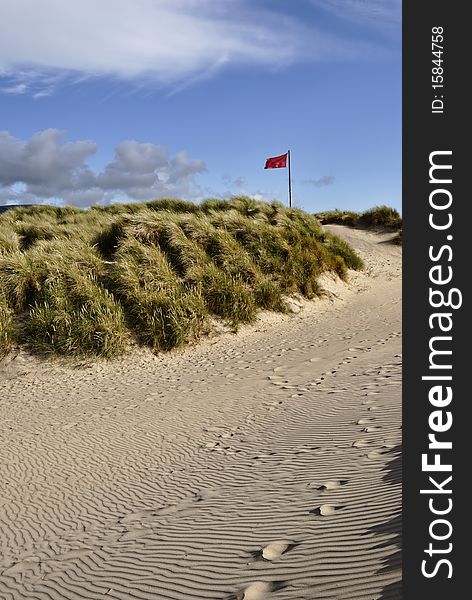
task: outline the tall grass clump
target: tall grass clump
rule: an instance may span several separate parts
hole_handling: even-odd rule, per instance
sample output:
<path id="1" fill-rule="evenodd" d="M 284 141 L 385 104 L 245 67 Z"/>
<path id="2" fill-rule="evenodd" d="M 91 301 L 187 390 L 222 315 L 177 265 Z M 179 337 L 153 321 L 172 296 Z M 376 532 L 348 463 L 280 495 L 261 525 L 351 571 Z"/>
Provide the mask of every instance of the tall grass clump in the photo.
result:
<path id="1" fill-rule="evenodd" d="M 3 223 L 0 220 L 0 256 L 8 254 L 20 250 L 20 242 L 19 237 L 16 232 L 9 224 Z"/>
<path id="2" fill-rule="evenodd" d="M 70 270 L 96 281 L 100 280 L 106 273 L 105 264 L 92 247 L 80 242 L 72 243 L 55 240 L 53 241 L 44 241 L 24 252 L 18 251 L 0 256 L 0 283 L 10 305 L 14 310 L 21 312 L 41 296 L 46 281 L 61 273 L 65 274 Z"/>
<path id="3" fill-rule="evenodd" d="M 145 203 L 145 207 L 153 211 L 160 211 L 165 210 L 172 213 L 194 213 L 199 212 L 200 208 L 199 206 L 192 202 L 174 198 L 161 198 L 161 199 L 150 201 Z"/>
<path id="4" fill-rule="evenodd" d="M 285 310 L 281 289 L 277 282 L 265 275 L 255 259 L 244 244 L 239 241 L 226 226 L 231 213 L 225 213 L 222 220 L 217 219 L 215 211 L 209 211 L 209 216 L 197 216 L 182 221 L 181 226 L 184 233 L 200 250 L 206 259 L 199 255 L 199 260 L 194 260 L 192 268 L 187 271 L 187 281 L 200 287 L 209 312 L 228 320 L 235 329 L 242 323 L 252 322 L 256 317 L 257 308 L 281 311 Z"/>
<path id="5" fill-rule="evenodd" d="M 257 308 L 254 296 L 249 286 L 240 277 L 236 277 L 220 269 L 215 264 L 209 263 L 194 272 L 196 286 L 200 291 L 206 307 L 209 312 L 226 320 L 230 323 L 235 331 L 241 323 L 249 323 L 255 320 Z"/>
<path id="6" fill-rule="evenodd" d="M 14 330 L 13 313 L 8 305 L 5 295 L 0 290 L 0 358 L 4 357 L 10 350 L 13 344 L 14 338 Z"/>
<path id="7" fill-rule="evenodd" d="M 178 275 L 184 277 L 189 270 L 196 265 L 206 262 L 208 258 L 202 248 L 185 234 L 181 226 L 183 220 L 181 214 L 175 215 L 167 210 L 156 214 L 144 213 L 136 218 L 130 220 L 126 231 L 127 235 L 145 246 L 154 246 L 159 248 L 166 257 L 169 263 Z"/>
<path id="8" fill-rule="evenodd" d="M 230 275 L 247 283 L 254 283 L 260 275 L 260 270 L 245 248 L 225 227 L 225 219 L 221 222 L 216 222 L 207 217 L 197 217 L 181 224 L 187 237 L 196 243 L 219 269 Z"/>
<path id="9" fill-rule="evenodd" d="M 362 260 L 354 251 L 349 244 L 337 236 L 329 232 L 326 232 L 326 244 L 329 251 L 337 257 L 341 258 L 347 268 L 355 270 L 360 270 L 364 268 L 364 264 Z M 342 277 L 341 273 L 338 274 Z"/>
<path id="10" fill-rule="evenodd" d="M 20 249 L 25 250 L 36 244 L 35 243 L 40 240 L 52 240 L 57 236 L 57 232 L 55 230 L 54 224 L 50 223 L 43 224 L 23 223 L 16 228 L 16 233 L 18 234 L 20 241 Z"/>
<path id="11" fill-rule="evenodd" d="M 353 211 L 342 211 L 338 209 L 316 213 L 314 214 L 319 220 L 322 224 L 337 224 L 354 227 L 359 226 L 359 219 L 361 214 Z"/>
<path id="12" fill-rule="evenodd" d="M 120 247 L 115 256 L 115 261 L 109 273 L 110 286 L 124 307 L 128 323 L 140 341 L 156 350 L 169 350 L 186 342 L 196 340 L 204 333 L 207 327 L 207 314 L 203 300 L 197 291 L 186 287 L 177 279 L 176 274 L 163 252 L 155 245 L 144 245 L 137 240 L 129 239 Z"/>
<path id="13" fill-rule="evenodd" d="M 8 307 L 19 316 L 19 335 L 25 344 L 34 351 L 53 354 L 114 356 L 123 352 L 126 346 L 127 333 L 122 308 L 100 283 L 106 272 L 104 264 L 92 247 L 80 243 L 70 244 L 56 240 L 44 241 L 24 252 L 14 252 L 6 256 L 0 256 L 0 278 L 4 297 Z"/>
<path id="14" fill-rule="evenodd" d="M 43 206 L 13 209 L 0 214 L 0 346 L 4 354 L 16 342 L 42 354 L 115 356 L 123 352 L 131 339 L 156 351 L 165 351 L 197 340 L 210 331 L 215 319 L 222 320 L 237 330 L 240 324 L 254 322 L 259 309 L 287 312 L 286 296 L 297 294 L 310 298 L 323 294 L 318 277 L 328 271 L 345 278 L 348 268 L 362 269 L 362 261 L 344 241 L 323 230 L 317 218 L 298 209 L 288 209 L 276 202 L 266 203 L 239 195 L 231 200 L 210 199 L 198 204 L 171 198 L 131 204 L 117 204 L 84 210 Z"/>
<path id="15" fill-rule="evenodd" d="M 360 217 L 360 221 L 362 225 L 370 227 L 376 227 L 396 229 L 400 229 L 402 226 L 402 220 L 400 215 L 396 209 L 382 205 L 372 208 L 362 213 Z"/>
<path id="16" fill-rule="evenodd" d="M 56 273 L 55 277 L 46 278 L 41 291 L 41 299 L 36 300 L 30 308 L 29 317 L 25 324 L 23 333 L 25 342 L 30 349 L 38 353 L 71 356 L 93 355 L 110 358 L 123 353 L 127 347 L 128 337 L 122 307 L 116 302 L 111 293 L 80 273 L 69 270 L 67 273 Z"/>
<path id="17" fill-rule="evenodd" d="M 316 214 L 317 218 L 324 224 L 340 224 L 355 227 L 370 228 L 379 229 L 383 228 L 387 229 L 398 230 L 402 228 L 402 218 L 396 209 L 382 205 L 371 208 L 364 212 L 344 211 L 337 209 Z"/>

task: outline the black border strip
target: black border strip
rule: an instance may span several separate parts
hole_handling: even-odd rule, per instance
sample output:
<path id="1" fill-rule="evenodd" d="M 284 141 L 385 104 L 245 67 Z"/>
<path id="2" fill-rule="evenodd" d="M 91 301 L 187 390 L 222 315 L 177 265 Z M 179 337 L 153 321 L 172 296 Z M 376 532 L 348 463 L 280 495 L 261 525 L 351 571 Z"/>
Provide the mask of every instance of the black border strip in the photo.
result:
<path id="1" fill-rule="evenodd" d="M 469 223 L 471 198 L 466 186 L 470 150 L 465 147 L 470 118 L 465 106 L 468 101 L 466 90 L 470 77 L 467 67 L 467 50 L 470 28 L 458 2 L 403 2 L 403 211 L 404 233 L 403 300 L 404 351 L 403 392 L 404 519 L 403 570 L 403 595 L 405 599 L 451 600 L 467 596 L 466 576 L 470 554 L 465 544 L 470 527 L 470 503 L 465 487 L 472 478 L 468 466 L 470 427 L 465 410 L 471 400 L 465 379 L 469 367 L 468 330 L 472 331 L 465 288 L 471 269 L 468 263 L 472 256 L 468 243 L 472 233 Z M 432 37 L 441 31 L 442 27 L 442 71 L 434 71 Z M 429 471 L 422 467 L 422 454 L 427 454 L 426 463 L 440 461 L 443 469 L 451 464 L 452 471 Z M 430 289 L 439 291 L 456 306 L 462 294 L 462 305 L 457 308 L 443 306 L 433 307 L 431 303 L 441 304 L 441 294 L 436 292 L 430 300 Z M 432 432 L 440 442 L 452 442 L 452 448 L 428 449 Z M 432 89 L 432 77 L 440 74 L 444 77 L 443 88 Z M 434 99 L 444 101 L 442 112 L 432 112 Z M 438 168 L 430 172 L 431 163 L 449 165 L 452 169 Z M 452 350 L 452 354 L 431 354 L 430 342 L 434 350 Z M 448 283 L 433 283 L 431 279 L 444 280 L 452 275 Z M 449 314 L 441 319 L 431 316 L 435 313 Z M 441 103 L 437 100 L 433 109 L 441 111 Z M 451 379 L 421 379 L 425 377 L 451 377 Z M 451 218 L 450 228 L 434 229 L 448 223 Z M 452 325 L 449 332 L 440 330 L 440 320 L 444 329 Z M 449 386 L 453 400 L 446 400 Z M 444 209 L 432 206 L 447 205 Z M 433 514 L 433 509 L 444 514 Z M 433 431 L 443 427 L 443 432 Z"/>

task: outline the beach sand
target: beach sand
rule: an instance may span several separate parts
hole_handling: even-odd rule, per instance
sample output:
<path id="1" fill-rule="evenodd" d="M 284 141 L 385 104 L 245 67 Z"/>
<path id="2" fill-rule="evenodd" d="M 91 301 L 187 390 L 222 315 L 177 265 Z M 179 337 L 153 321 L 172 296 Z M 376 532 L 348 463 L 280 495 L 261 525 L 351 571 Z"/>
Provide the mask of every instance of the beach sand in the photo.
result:
<path id="1" fill-rule="evenodd" d="M 22 352 L 0 362 L 0 599 L 120 599 L 315 600 L 324 598 L 366 600 L 400 598 L 401 470 L 401 248 L 387 242 L 393 235 L 329 226 L 357 249 L 367 265 L 364 273 L 351 272 L 348 284 L 324 276 L 327 297 L 313 302 L 293 301 L 294 315 L 262 314 L 255 325 L 208 339 L 194 348 L 157 356 L 140 348 L 117 361 L 43 362 Z"/>

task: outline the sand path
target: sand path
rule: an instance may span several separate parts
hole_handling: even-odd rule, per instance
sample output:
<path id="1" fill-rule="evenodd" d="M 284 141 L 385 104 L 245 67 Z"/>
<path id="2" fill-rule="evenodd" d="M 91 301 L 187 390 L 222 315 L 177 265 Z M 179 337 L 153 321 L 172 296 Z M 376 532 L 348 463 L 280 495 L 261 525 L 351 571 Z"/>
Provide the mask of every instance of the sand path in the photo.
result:
<path id="1" fill-rule="evenodd" d="M 352 273 L 350 285 L 326 279 L 329 298 L 304 305 L 296 316 L 263 315 L 256 326 L 245 328 L 238 336 L 224 335 L 179 353 L 156 357 L 142 350 L 113 363 L 44 364 L 22 354 L 3 362 L 0 371 L 0 599 L 122 599 L 315 600 L 324 598 L 366 600 L 400 598 L 401 406 L 401 249 L 386 242 L 390 236 L 331 226 L 360 252 L 368 266 L 364 273 Z"/>

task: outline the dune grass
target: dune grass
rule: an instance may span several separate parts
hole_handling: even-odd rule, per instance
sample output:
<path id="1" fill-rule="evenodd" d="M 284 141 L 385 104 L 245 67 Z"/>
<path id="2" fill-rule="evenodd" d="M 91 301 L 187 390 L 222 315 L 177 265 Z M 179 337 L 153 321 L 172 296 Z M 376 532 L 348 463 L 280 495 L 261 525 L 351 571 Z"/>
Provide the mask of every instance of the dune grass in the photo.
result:
<path id="1" fill-rule="evenodd" d="M 0 292 L 0 358 L 6 355 L 11 349 L 14 339 L 14 333 L 13 312 L 9 307 L 5 295 Z"/>
<path id="2" fill-rule="evenodd" d="M 402 228 L 402 218 L 396 209 L 385 206 L 377 206 L 363 212 L 343 211 L 337 209 L 319 213 L 315 215 L 322 224 L 340 224 L 354 227 L 399 230 Z"/>
<path id="3" fill-rule="evenodd" d="M 323 231 L 317 218 L 297 209 L 287 209 L 282 204 L 258 202 L 248 197 L 236 197 L 231 200 L 210 199 L 199 204 L 173 199 L 80 210 L 72 207 L 35 206 L 10 210 L 0 214 L 0 355 L 6 354 L 12 346 L 20 344 L 37 353 L 65 356 L 102 356 L 108 358 L 122 354 L 131 342 L 147 345 L 155 351 L 165 351 L 196 340 L 209 333 L 216 319 L 223 320 L 235 331 L 242 323 L 254 322 L 259 309 L 287 312 L 285 298 L 296 293 L 311 299 L 323 293 L 318 278 L 323 272 L 332 272 L 344 279 L 349 268 L 362 269 L 362 261 L 348 245 L 334 235 Z"/>

